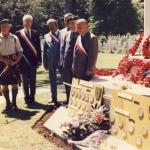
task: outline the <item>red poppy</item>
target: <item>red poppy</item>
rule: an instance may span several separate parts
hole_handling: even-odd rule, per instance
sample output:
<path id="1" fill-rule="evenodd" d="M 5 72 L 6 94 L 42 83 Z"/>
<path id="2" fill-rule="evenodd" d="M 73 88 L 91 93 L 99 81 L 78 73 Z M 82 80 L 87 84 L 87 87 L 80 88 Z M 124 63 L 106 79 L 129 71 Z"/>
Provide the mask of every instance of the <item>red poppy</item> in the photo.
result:
<path id="1" fill-rule="evenodd" d="M 132 48 L 129 49 L 126 55 L 120 62 L 117 70 L 113 71 L 104 69 L 97 69 L 96 72 L 97 75 L 106 76 L 110 76 L 111 74 L 113 78 L 114 77 L 120 74 L 123 75 L 124 78 L 127 78 L 131 80 L 132 82 L 137 83 L 143 83 L 146 87 L 150 87 L 150 77 L 145 77 L 144 74 L 146 70 L 150 69 L 150 61 L 146 62 L 140 59 L 134 59 L 130 60 L 129 57 L 129 55 L 135 55 L 136 52 L 143 39 L 144 35 L 144 33 L 141 33 L 140 36 Z M 142 53 L 145 59 L 150 59 L 150 35 L 145 41 L 142 48 Z M 137 66 L 138 68 L 138 70 L 136 74 L 131 74 L 130 71 L 133 66 Z"/>
<path id="2" fill-rule="evenodd" d="M 97 113 L 95 120 L 96 118 L 96 122 L 101 123 L 103 120 L 104 119 L 102 115 L 98 114 Z"/>

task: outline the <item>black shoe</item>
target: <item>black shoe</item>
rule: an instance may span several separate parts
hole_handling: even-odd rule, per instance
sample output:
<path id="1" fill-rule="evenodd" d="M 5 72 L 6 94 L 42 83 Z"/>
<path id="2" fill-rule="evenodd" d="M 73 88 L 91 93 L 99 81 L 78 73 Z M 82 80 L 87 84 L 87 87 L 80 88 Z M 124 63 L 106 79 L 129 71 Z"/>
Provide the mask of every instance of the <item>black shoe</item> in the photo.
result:
<path id="1" fill-rule="evenodd" d="M 63 105 L 68 105 L 68 103 L 70 102 L 67 101 L 63 102 Z"/>
<path id="2" fill-rule="evenodd" d="M 12 109 L 16 111 L 17 109 L 18 111 L 18 107 L 17 104 L 12 104 Z"/>
<path id="3" fill-rule="evenodd" d="M 25 103 L 28 105 L 30 104 L 30 99 L 28 98 L 24 98 Z"/>
<path id="4" fill-rule="evenodd" d="M 35 102 L 35 97 L 30 97 L 30 101 L 28 102 L 33 103 Z"/>
<path id="5" fill-rule="evenodd" d="M 54 102 L 54 106 L 56 109 L 60 107 L 60 103 L 56 102 Z"/>
<path id="6" fill-rule="evenodd" d="M 11 104 L 7 104 L 5 108 L 5 111 L 10 111 L 12 109 Z"/>

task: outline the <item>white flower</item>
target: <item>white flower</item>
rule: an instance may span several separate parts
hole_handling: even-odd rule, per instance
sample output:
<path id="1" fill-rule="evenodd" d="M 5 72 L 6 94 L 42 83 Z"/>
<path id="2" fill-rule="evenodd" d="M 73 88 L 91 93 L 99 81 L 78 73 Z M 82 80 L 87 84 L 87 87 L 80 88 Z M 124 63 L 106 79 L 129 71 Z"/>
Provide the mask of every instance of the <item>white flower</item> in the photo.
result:
<path id="1" fill-rule="evenodd" d="M 74 121 L 76 122 L 72 122 L 72 127 L 74 128 L 78 128 L 80 124 L 79 123 L 78 121 Z"/>

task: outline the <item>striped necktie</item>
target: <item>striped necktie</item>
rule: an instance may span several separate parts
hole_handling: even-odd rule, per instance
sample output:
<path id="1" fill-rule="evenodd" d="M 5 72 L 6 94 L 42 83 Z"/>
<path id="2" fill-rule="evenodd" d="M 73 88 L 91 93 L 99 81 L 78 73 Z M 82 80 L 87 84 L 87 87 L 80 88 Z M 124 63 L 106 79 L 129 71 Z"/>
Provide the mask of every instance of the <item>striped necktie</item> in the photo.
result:
<path id="1" fill-rule="evenodd" d="M 27 37 L 30 39 L 31 39 L 30 32 L 28 29 L 26 32 Z"/>

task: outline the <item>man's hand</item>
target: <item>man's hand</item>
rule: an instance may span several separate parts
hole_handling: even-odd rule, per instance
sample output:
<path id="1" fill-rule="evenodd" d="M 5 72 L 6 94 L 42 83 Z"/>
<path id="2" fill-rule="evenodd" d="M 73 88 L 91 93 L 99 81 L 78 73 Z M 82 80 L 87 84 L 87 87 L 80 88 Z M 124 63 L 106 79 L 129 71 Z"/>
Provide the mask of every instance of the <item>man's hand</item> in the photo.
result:
<path id="1" fill-rule="evenodd" d="M 42 62 L 38 62 L 38 66 L 41 66 L 42 64 Z"/>
<path id="2" fill-rule="evenodd" d="M 45 64 L 44 66 L 44 69 L 47 70 L 48 70 L 48 68 Z"/>
<path id="3" fill-rule="evenodd" d="M 12 61 L 11 66 L 14 66 L 18 63 L 16 61 Z"/>
<path id="4" fill-rule="evenodd" d="M 38 69 L 42 64 L 42 62 L 38 62 L 37 67 Z"/>
<path id="5" fill-rule="evenodd" d="M 4 61 L 5 65 L 8 66 L 12 64 L 13 62 L 10 60 L 8 59 Z"/>
<path id="6" fill-rule="evenodd" d="M 92 72 L 88 70 L 86 72 L 86 76 L 91 76 L 92 74 Z"/>
<path id="7" fill-rule="evenodd" d="M 72 68 L 72 73 L 75 74 L 75 71 L 73 67 Z"/>

